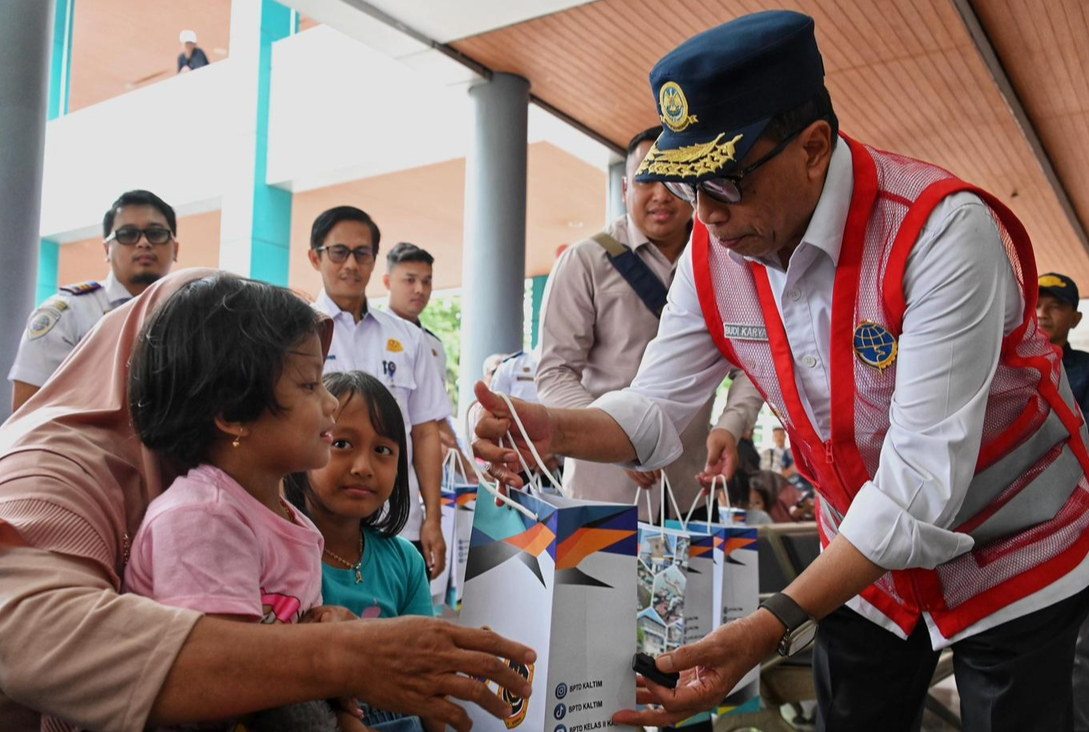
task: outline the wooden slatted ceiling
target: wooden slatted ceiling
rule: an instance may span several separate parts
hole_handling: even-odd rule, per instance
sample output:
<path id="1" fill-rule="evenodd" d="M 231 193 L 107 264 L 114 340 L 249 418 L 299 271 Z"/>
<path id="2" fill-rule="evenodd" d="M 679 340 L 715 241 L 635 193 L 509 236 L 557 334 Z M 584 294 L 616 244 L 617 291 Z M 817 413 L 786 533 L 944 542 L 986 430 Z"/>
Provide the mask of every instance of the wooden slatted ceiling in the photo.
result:
<path id="1" fill-rule="evenodd" d="M 1089 3 L 1084 0 L 974 0 L 976 12 L 1002 62 L 1024 108 L 1038 134 L 1083 226 L 1089 230 L 1089 51 Z"/>
<path id="2" fill-rule="evenodd" d="M 646 0 L 600 0 L 590 4 L 453 43 L 458 50 L 494 70 L 519 74 L 531 80 L 533 94 L 622 146 L 637 131 L 658 123 L 647 78 L 656 60 L 688 37 L 740 15 L 785 6 L 814 16 L 829 86 L 844 132 L 873 145 L 936 163 L 998 195 L 1022 219 L 1034 239 L 1040 271 L 1059 270 L 1089 284 L 1089 255 L 1085 252 L 951 0 L 673 0 L 666 6 Z M 1060 59 L 1050 58 L 1072 77 L 1084 74 L 1085 64 L 1069 50 Z M 995 5 L 1018 4 L 1017 0 L 991 0 Z M 1078 208 L 1089 214 L 1089 201 Z M 1080 37 L 1084 59 L 1086 40 Z"/>

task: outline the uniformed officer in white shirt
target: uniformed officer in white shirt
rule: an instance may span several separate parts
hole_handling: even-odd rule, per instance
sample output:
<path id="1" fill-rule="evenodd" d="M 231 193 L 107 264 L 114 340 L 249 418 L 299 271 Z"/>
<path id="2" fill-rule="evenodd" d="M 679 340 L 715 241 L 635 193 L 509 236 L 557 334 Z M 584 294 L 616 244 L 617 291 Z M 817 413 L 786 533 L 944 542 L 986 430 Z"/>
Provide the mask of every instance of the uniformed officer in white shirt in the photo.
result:
<path id="1" fill-rule="evenodd" d="M 540 402 L 535 381 L 539 360 L 539 355 L 535 349 L 528 351 L 520 351 L 504 359 L 497 368 L 492 378 L 490 388 L 497 393 L 503 393 L 522 400 L 535 403 Z"/>
<path id="2" fill-rule="evenodd" d="M 387 271 L 382 279 L 389 293 L 389 309 L 401 318 L 413 324 L 419 328 L 436 361 L 437 371 L 445 389 L 447 385 L 447 354 L 441 338 L 422 323 L 420 317 L 429 304 L 433 290 L 433 268 L 434 258 L 427 250 L 407 242 L 400 242 L 386 254 Z M 468 459 L 463 452 L 451 419 L 437 421 L 440 432 L 444 461 L 449 450 L 457 450 L 461 456 L 461 461 L 464 466 Z"/>
<path id="3" fill-rule="evenodd" d="M 352 206 L 340 206 L 321 213 L 312 226 L 309 258 L 313 267 L 321 273 L 324 286 L 314 305 L 334 320 L 333 339 L 326 362 L 326 371 L 362 370 L 381 380 L 398 400 L 408 433 L 411 496 L 409 519 L 401 535 L 417 544 L 433 578 L 445 569 L 446 548 L 441 529 L 441 443 L 437 421 L 446 419 L 452 410 L 437 368 L 437 361 L 419 328 L 392 314 L 370 307 L 365 292 L 374 268 L 381 232 L 368 214 Z"/>
<path id="4" fill-rule="evenodd" d="M 1071 729 L 1073 652 L 1077 631 L 1089 611 L 1089 445 L 1060 360 L 1035 321 L 1035 264 L 1028 235 L 1001 201 L 933 165 L 883 152 L 838 135 L 812 18 L 791 11 L 768 11 L 739 18 L 686 41 L 656 65 L 650 78 L 665 130 L 640 166 L 636 180 L 658 181 L 696 208 L 698 221 L 669 293 L 658 336 L 649 346 L 631 388 L 603 395 L 587 409 L 557 410 L 519 404 L 523 424 L 537 448 L 593 460 L 659 468 L 680 452 L 678 433 L 731 364 L 743 367 L 789 429 L 794 461 L 817 480 L 823 552 L 806 570 L 752 614 L 656 660 L 659 671 L 682 673 L 675 690 L 648 681 L 636 701 L 666 707 L 617 713 L 613 723 L 662 726 L 716 706 L 744 674 L 771 654 L 793 655 L 812 641 L 820 730 L 917 730 L 938 652 L 951 647 L 966 731 Z M 517 455 L 496 445 L 510 421 L 505 404 L 477 384 L 482 408 L 475 447 L 497 477 L 516 486 Z"/>
<path id="5" fill-rule="evenodd" d="M 143 292 L 146 287 L 168 273 L 179 252 L 176 216 L 173 208 L 153 193 L 143 190 L 133 190 L 124 193 L 113 203 L 103 218 L 103 248 L 111 270 L 103 282 L 91 281 L 64 286 L 30 315 L 26 331 L 7 379 L 13 383 L 12 409 L 16 410 L 40 388 L 102 316 Z"/>
<path id="6" fill-rule="evenodd" d="M 433 256 L 427 251 L 411 243 L 401 242 L 392 248 L 386 255 L 387 271 L 382 280 L 389 293 L 389 309 L 399 317 L 413 324 L 420 329 L 426 342 L 437 362 L 437 370 L 445 388 L 447 356 L 442 339 L 421 323 L 420 316 L 429 304 L 433 288 Z"/>

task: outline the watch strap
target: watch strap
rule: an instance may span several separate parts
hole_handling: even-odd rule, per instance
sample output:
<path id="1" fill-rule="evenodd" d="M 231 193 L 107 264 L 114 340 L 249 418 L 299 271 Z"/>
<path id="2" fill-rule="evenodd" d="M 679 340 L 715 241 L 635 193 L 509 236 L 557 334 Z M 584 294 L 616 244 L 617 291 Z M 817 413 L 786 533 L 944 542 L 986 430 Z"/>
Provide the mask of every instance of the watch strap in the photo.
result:
<path id="1" fill-rule="evenodd" d="M 803 609 L 790 597 L 782 593 L 776 593 L 760 604 L 760 607 L 767 609 L 785 626 L 787 636 L 808 621 L 812 620 L 808 613 Z"/>

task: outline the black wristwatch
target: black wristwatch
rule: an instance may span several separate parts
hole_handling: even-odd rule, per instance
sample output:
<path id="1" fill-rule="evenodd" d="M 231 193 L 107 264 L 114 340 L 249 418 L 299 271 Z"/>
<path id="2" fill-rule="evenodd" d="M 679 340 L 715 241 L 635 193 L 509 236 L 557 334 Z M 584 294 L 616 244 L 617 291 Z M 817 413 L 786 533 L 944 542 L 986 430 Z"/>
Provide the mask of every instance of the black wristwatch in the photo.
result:
<path id="1" fill-rule="evenodd" d="M 809 645 L 814 639 L 817 628 L 817 621 L 808 615 L 793 599 L 782 593 L 777 593 L 761 603 L 760 607 L 764 608 L 771 613 L 786 627 L 786 631 L 778 645 L 778 652 L 781 656 L 788 657 L 797 653 Z"/>

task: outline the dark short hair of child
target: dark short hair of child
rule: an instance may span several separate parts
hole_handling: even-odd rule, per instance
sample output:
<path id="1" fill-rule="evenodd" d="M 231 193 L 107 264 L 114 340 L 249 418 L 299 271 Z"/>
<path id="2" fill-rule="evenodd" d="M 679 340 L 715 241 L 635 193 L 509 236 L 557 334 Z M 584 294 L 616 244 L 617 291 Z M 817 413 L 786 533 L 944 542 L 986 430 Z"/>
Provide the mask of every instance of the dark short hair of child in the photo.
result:
<path id="1" fill-rule="evenodd" d="M 363 519 L 362 524 L 387 537 L 397 536 L 406 524 L 410 509 L 410 503 L 406 430 L 401 410 L 394 396 L 377 378 L 359 370 L 324 374 L 323 381 L 329 392 L 343 404 L 355 398 L 364 399 L 367 406 L 369 420 L 377 433 L 397 443 L 399 448 L 397 474 L 393 491 L 388 501 L 388 508 Z M 307 473 L 301 472 L 286 476 L 284 487 L 285 496 L 297 508 L 305 514 L 310 515 L 305 503 L 308 496 L 316 503 L 321 503 L 314 494 Z"/>
<path id="2" fill-rule="evenodd" d="M 278 414 L 284 410 L 274 395 L 288 352 L 312 334 L 320 334 L 321 315 L 299 296 L 283 288 L 221 272 L 186 284 L 155 311 L 141 331 L 132 360 L 128 385 L 129 404 L 134 427 L 143 444 L 186 469 L 206 462 L 211 447 L 220 434 L 215 423 L 216 416 L 228 421 L 253 421 L 267 411 Z"/>

